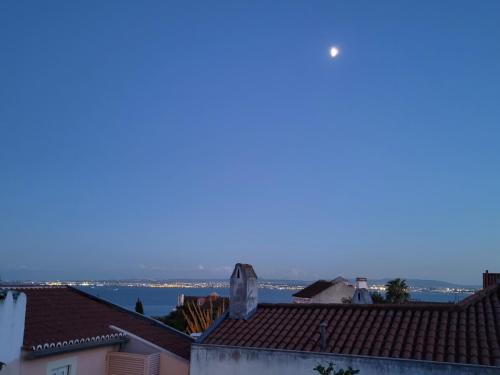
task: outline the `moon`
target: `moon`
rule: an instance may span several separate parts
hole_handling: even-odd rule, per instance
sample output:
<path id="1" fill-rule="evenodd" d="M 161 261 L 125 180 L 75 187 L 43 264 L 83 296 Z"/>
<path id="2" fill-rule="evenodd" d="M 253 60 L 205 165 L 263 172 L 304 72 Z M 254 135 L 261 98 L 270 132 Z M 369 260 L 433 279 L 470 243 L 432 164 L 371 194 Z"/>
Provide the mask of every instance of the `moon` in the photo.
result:
<path id="1" fill-rule="evenodd" d="M 330 55 L 332 58 L 336 58 L 338 56 L 339 52 L 340 52 L 338 48 L 334 46 L 333 45 L 330 49 Z"/>

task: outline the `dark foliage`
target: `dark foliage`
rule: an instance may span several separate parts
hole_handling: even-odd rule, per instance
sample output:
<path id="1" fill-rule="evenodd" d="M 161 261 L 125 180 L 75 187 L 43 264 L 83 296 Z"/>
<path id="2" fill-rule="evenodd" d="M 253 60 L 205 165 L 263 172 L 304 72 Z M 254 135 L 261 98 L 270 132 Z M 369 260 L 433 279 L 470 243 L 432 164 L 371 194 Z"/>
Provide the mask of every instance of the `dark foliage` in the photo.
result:
<path id="1" fill-rule="evenodd" d="M 397 278 L 389 281 L 386 285 L 386 301 L 389 303 L 399 304 L 409 302 L 410 295 L 408 291 L 408 287 L 404 279 Z"/>
<path id="2" fill-rule="evenodd" d="M 154 318 L 156 319 L 163 323 L 172 327 L 182 332 L 186 332 L 187 323 L 185 319 L 184 315 L 182 312 L 182 307 L 178 308 L 173 311 L 169 314 L 164 316 L 156 317 Z"/>
<path id="3" fill-rule="evenodd" d="M 361 371 L 355 370 L 350 367 L 349 366 L 347 370 L 343 369 L 339 369 L 338 371 L 335 371 L 335 366 L 331 361 L 326 367 L 320 364 L 317 365 L 313 370 L 317 372 L 321 375 L 352 375 L 357 374 Z"/>
<path id="4" fill-rule="evenodd" d="M 138 297 L 135 305 L 135 312 L 139 313 L 140 314 L 144 314 L 144 310 L 143 307 L 142 302 Z"/>
<path id="5" fill-rule="evenodd" d="M 371 293 L 371 297 L 374 304 L 378 304 L 385 303 L 386 301 L 383 295 L 379 292 L 376 291 Z"/>

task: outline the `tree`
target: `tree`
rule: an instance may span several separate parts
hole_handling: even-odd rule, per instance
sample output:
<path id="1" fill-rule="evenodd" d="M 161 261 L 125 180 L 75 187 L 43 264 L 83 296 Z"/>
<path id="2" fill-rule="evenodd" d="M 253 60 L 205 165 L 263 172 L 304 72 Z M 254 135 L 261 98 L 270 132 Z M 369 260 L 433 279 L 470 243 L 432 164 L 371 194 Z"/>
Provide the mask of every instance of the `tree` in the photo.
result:
<path id="1" fill-rule="evenodd" d="M 143 307 L 142 302 L 138 297 L 135 305 L 135 312 L 139 313 L 140 314 L 144 314 L 144 310 Z"/>
<path id="2" fill-rule="evenodd" d="M 158 320 L 165 324 L 170 326 L 182 332 L 186 332 L 187 324 L 184 315 L 182 305 L 172 311 L 168 315 L 162 316 L 154 317 L 154 319 Z"/>
<path id="3" fill-rule="evenodd" d="M 357 374 L 361 371 L 359 370 L 355 370 L 350 367 L 349 366 L 347 370 L 341 369 L 335 372 L 335 366 L 331 361 L 326 367 L 320 364 L 317 365 L 313 370 L 317 372 L 321 375 L 353 375 Z"/>
<path id="4" fill-rule="evenodd" d="M 384 297 L 380 292 L 376 291 L 371 293 L 371 297 L 374 304 L 379 304 L 384 303 L 386 302 Z"/>
<path id="5" fill-rule="evenodd" d="M 399 304 L 408 302 L 410 297 L 410 293 L 408 291 L 408 287 L 405 279 L 396 278 L 396 279 L 388 281 L 386 285 L 386 301 L 389 303 L 394 303 Z"/>
<path id="6" fill-rule="evenodd" d="M 352 297 L 346 297 L 342 298 L 341 302 L 343 303 L 341 304 L 351 304 L 352 302 Z"/>
<path id="7" fill-rule="evenodd" d="M 189 334 L 194 333 L 199 333 L 205 330 L 227 310 L 228 306 L 227 299 L 223 298 L 218 298 L 213 301 L 210 299 L 199 307 L 194 301 L 186 301 L 182 306 L 178 306 L 166 316 L 159 316 L 154 318 L 178 330 Z"/>
<path id="8" fill-rule="evenodd" d="M 214 306 L 211 300 L 209 301 L 209 305 L 207 308 L 203 308 L 197 305 L 193 302 L 185 304 L 186 308 L 182 310 L 187 326 L 187 333 L 191 334 L 194 333 L 199 333 L 204 331 L 219 317 L 224 313 L 225 309 L 225 303 L 223 298 L 222 300 L 222 305 Z"/>

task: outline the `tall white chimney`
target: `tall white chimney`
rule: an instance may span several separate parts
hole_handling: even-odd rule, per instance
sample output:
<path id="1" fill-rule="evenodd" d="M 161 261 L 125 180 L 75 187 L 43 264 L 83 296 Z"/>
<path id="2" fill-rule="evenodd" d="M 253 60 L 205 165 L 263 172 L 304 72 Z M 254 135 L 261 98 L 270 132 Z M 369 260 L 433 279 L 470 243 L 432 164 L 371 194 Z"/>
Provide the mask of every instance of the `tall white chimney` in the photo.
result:
<path id="1" fill-rule="evenodd" d="M 25 294 L 15 290 L 0 289 L 0 362 L 6 365 L 7 373 L 18 373 L 20 364 L 21 348 L 23 344 L 25 323 L 25 319 L 27 298 Z"/>
<path id="2" fill-rule="evenodd" d="M 355 304 L 371 304 L 373 303 L 370 292 L 369 293 L 367 279 L 362 277 L 357 277 L 356 280 L 355 286 L 355 290 L 354 294 L 352 298 L 352 303 Z"/>
<path id="3" fill-rule="evenodd" d="M 355 287 L 357 289 L 368 289 L 368 287 L 367 278 L 362 277 L 358 277 L 356 278 Z"/>
<path id="4" fill-rule="evenodd" d="M 230 292 L 229 313 L 230 319 L 247 319 L 256 311 L 258 300 L 257 276 L 254 271 L 252 266 L 248 264 L 237 263 L 230 278 Z"/>

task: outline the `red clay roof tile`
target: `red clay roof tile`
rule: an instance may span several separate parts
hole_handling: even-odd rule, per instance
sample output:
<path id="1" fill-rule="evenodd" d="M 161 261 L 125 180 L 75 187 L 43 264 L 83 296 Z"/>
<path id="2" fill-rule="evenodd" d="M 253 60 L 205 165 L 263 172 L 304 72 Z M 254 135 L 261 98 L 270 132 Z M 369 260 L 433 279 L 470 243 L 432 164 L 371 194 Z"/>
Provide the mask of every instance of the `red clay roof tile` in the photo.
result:
<path id="1" fill-rule="evenodd" d="M 320 323 L 326 322 L 326 352 L 344 354 L 365 355 L 409 359 L 419 359 L 432 361 L 500 366 L 500 286 L 494 286 L 479 292 L 457 304 L 416 303 L 399 305 L 303 304 L 260 304 L 251 319 L 235 321 L 227 318 L 207 336 L 203 339 L 202 344 L 224 345 L 304 351 L 321 351 Z"/>
<path id="2" fill-rule="evenodd" d="M 139 315 L 108 302 L 87 294 L 74 288 L 65 286 L 63 287 L 12 287 L 27 294 L 27 302 L 24 339 L 24 347 L 28 350 L 34 346 L 67 341 L 84 338 L 89 338 L 116 333 L 110 326 L 115 326 L 140 337 L 189 360 L 192 339 L 186 335 L 151 319 Z"/>

